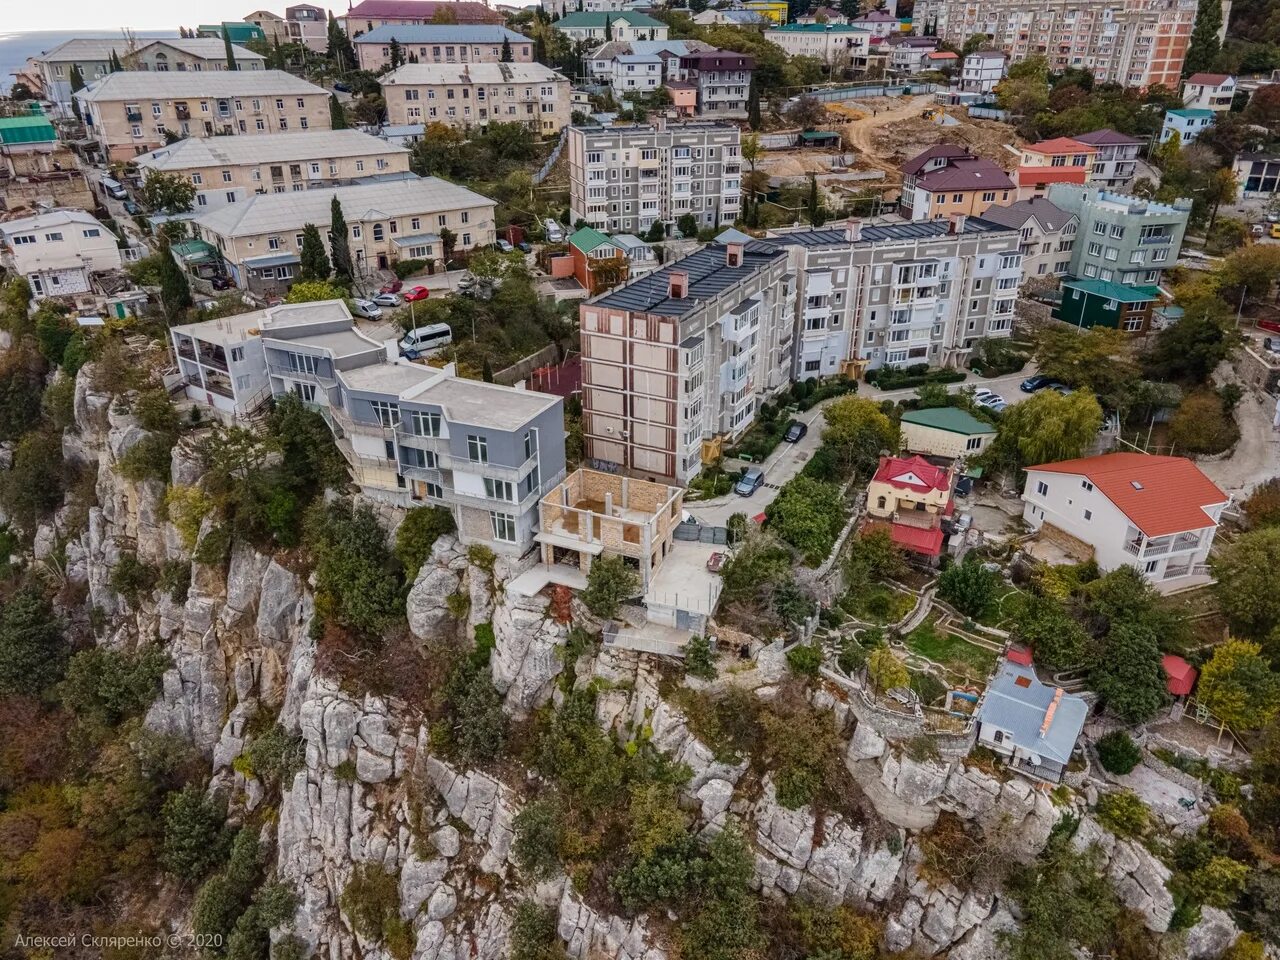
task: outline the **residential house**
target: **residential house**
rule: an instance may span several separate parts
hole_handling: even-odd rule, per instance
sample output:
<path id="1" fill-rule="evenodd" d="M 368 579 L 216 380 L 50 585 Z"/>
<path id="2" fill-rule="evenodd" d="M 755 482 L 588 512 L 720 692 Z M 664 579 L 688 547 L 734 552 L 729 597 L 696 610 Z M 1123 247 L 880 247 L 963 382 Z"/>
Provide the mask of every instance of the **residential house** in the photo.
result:
<path id="1" fill-rule="evenodd" d="M 542 135 L 554 135 L 571 121 L 570 82 L 563 75 L 539 63 L 483 62 L 458 64 L 428 63 L 406 64 L 381 78 L 389 124 L 438 123 L 461 128 L 484 127 L 491 122 L 519 123 Z"/>
<path id="2" fill-rule="evenodd" d="M 265 42 L 272 45 L 279 44 L 285 44 L 290 42 L 289 32 L 285 17 L 281 16 L 270 11 L 259 9 L 245 15 L 242 21 L 257 27 L 262 30 Z"/>
<path id="3" fill-rule="evenodd" d="M 955 474 L 955 468 L 937 466 L 917 454 L 909 457 L 881 456 L 875 473 L 868 484 L 864 530 L 886 529 L 893 542 L 906 551 L 933 559 L 941 554 L 946 535 L 942 527 L 943 519 L 951 516 L 954 510 L 952 491 Z"/>
<path id="4" fill-rule="evenodd" d="M 879 9 L 867 12 L 844 22 L 867 31 L 874 37 L 882 40 L 897 34 L 901 28 L 898 18 L 888 11 Z"/>
<path id="5" fill-rule="evenodd" d="M 196 37 L 154 40 L 123 59 L 126 69 L 159 72 L 196 72 L 229 70 L 225 42 L 219 38 Z M 233 44 L 234 69 L 242 71 L 265 70 L 267 58 L 244 47 Z"/>
<path id="6" fill-rule="evenodd" d="M 695 114 L 699 117 L 712 120 L 720 118 L 744 118 L 748 115 L 752 73 L 756 64 L 751 56 L 723 50 L 712 50 L 683 55 L 679 61 L 680 80 L 694 89 L 696 97 Z"/>
<path id="7" fill-rule="evenodd" d="M 959 55 L 951 51 L 936 50 L 927 54 L 925 58 L 925 65 L 927 70 L 938 71 L 954 70 L 961 64 Z"/>
<path id="8" fill-rule="evenodd" d="M 984 221 L 1000 224 L 1020 232 L 1019 250 L 1022 255 L 1022 274 L 1027 281 L 1037 277 L 1061 277 L 1071 270 L 1071 256 L 1078 232 L 1078 217 L 1063 210 L 1042 196 L 1004 206 L 998 205 L 989 207 L 981 216 Z"/>
<path id="9" fill-rule="evenodd" d="M 701 228 L 733 223 L 739 217 L 741 197 L 741 131 L 737 125 L 702 122 L 668 124 L 660 118 L 649 125 L 570 126 L 565 150 L 569 167 L 571 223 L 581 220 L 600 230 L 646 234 L 655 222 L 673 224 L 686 214 L 694 216 Z"/>
<path id="10" fill-rule="evenodd" d="M 720 9 L 710 8 L 694 15 L 693 22 L 699 26 L 726 25 L 742 27 L 764 27 L 775 22 L 763 14 L 754 11 L 743 9 Z"/>
<path id="11" fill-rule="evenodd" d="M 1160 143 L 1167 143 L 1175 133 L 1179 136 L 1179 144 L 1185 144 L 1195 141 L 1203 131 L 1213 126 L 1218 115 L 1215 111 L 1204 109 L 1171 109 L 1166 111 L 1160 136 Z"/>
<path id="12" fill-rule="evenodd" d="M 787 23 L 790 13 L 790 5 L 784 0 L 741 0 L 739 5 L 743 10 L 756 13 L 773 24 L 782 25 Z"/>
<path id="13" fill-rule="evenodd" d="M 31 59 L 32 67 L 38 72 L 44 99 L 52 104 L 55 115 L 62 118 L 69 118 L 73 115 L 71 81 L 73 72 L 78 68 L 84 83 L 89 84 L 106 76 L 111 72 L 111 59 L 113 54 L 122 59 L 128 55 L 129 49 L 123 37 L 111 39 L 71 39 Z"/>
<path id="14" fill-rule="evenodd" d="M 836 8 L 822 6 L 795 17 L 795 22 L 804 24 L 821 23 L 846 24 L 850 22 L 848 18 Z"/>
<path id="15" fill-rule="evenodd" d="M 1028 467 L 1024 494 L 1024 520 L 1044 537 L 1059 537 L 1055 542 L 1079 546 L 1096 561 L 1103 573 L 1130 565 L 1161 590 L 1175 589 L 1205 577 L 1205 566 L 1221 515 L 1231 499 L 1188 458 L 1123 452 Z"/>
<path id="16" fill-rule="evenodd" d="M 36 299 L 90 292 L 92 275 L 121 269 L 122 256 L 117 237 L 88 212 L 76 209 L 55 209 L 24 218 L 0 222 L 0 258 L 7 270 L 27 280 Z"/>
<path id="17" fill-rule="evenodd" d="M 987 49 L 976 51 L 964 57 L 959 80 L 959 90 L 964 93 L 991 94 L 1006 75 L 1009 57 L 1003 51 Z"/>
<path id="18" fill-rule="evenodd" d="M 1080 135 L 1072 139 L 1097 148 L 1093 167 L 1088 181 L 1095 186 L 1120 187 L 1132 181 L 1136 174 L 1138 156 L 1144 142 L 1131 136 L 1119 133 L 1108 128 Z"/>
<path id="19" fill-rule="evenodd" d="M 328 91 L 280 70 L 247 71 L 146 73 L 123 72 L 106 75 L 76 94 L 89 132 L 109 161 L 127 161 L 165 145 L 171 137 L 207 137 L 331 129 Z"/>
<path id="20" fill-rule="evenodd" d="M 573 12 L 552 23 L 552 28 L 576 41 L 606 41 L 667 40 L 669 32 L 667 24 L 636 11 L 620 11 L 616 12 Z"/>
<path id="21" fill-rule="evenodd" d="M 682 56 L 702 51 L 715 50 L 711 45 L 696 40 L 628 41 L 613 40 L 605 43 L 585 55 L 583 62 L 587 77 L 597 82 L 613 84 L 615 76 L 622 74 L 615 66 L 615 59 L 620 56 L 657 57 L 661 65 L 659 85 L 679 79 L 679 61 Z"/>
<path id="22" fill-rule="evenodd" d="M 611 239 L 621 250 L 623 255 L 627 258 L 629 266 L 628 277 L 632 279 L 644 276 L 656 270 L 660 265 L 654 247 L 633 234 L 622 233 L 613 235 Z"/>
<path id="23" fill-rule="evenodd" d="M 338 21 L 352 39 L 383 26 L 421 25 L 439 22 L 462 24 L 504 24 L 506 19 L 503 13 L 478 0 L 362 0 L 344 14 L 338 14 Z"/>
<path id="24" fill-rule="evenodd" d="M 1232 168 L 1237 181 L 1240 185 L 1240 199 L 1270 198 L 1280 192 L 1280 153 L 1270 152 L 1242 152 L 1235 157 Z"/>
<path id="25" fill-rule="evenodd" d="M 1190 109 L 1207 110 L 1216 113 L 1225 113 L 1229 111 L 1237 90 L 1236 79 L 1231 75 L 1200 72 L 1192 74 L 1183 82 L 1182 89 L 1183 106 Z"/>
<path id="26" fill-rule="evenodd" d="M 900 34 L 893 34 L 884 41 L 883 47 L 889 51 L 888 67 L 893 73 L 913 75 L 927 70 L 936 69 L 929 59 L 929 55 L 937 50 L 939 41 L 935 37 L 907 36 Z"/>
<path id="27" fill-rule="evenodd" d="M 621 101 L 636 95 L 648 96 L 664 85 L 663 58 L 657 54 L 618 54 L 608 61 L 610 72 L 598 78 L 605 81 L 611 87 L 614 97 Z"/>
<path id="28" fill-rule="evenodd" d="M 1019 201 L 1047 195 L 1049 183 L 1067 183 L 1082 186 L 1087 183 L 1094 165 L 1097 148 L 1071 138 L 1061 137 L 1023 147 L 1019 154 L 1019 165 L 1016 173 Z"/>
<path id="29" fill-rule="evenodd" d="M 356 276 L 362 279 L 401 260 L 425 260 L 435 265 L 444 261 L 444 230 L 453 234 L 458 251 L 491 245 L 495 242 L 494 201 L 451 182 L 432 177 L 410 178 L 352 186 L 312 189 L 284 194 L 262 194 L 200 214 L 192 223 L 200 238 L 215 248 L 237 286 L 264 295 L 283 295 L 291 285 L 300 261 L 303 229 L 308 224 L 318 225 L 327 252 L 331 253 L 326 226 L 331 222 L 331 203 L 335 197 L 343 208 L 348 228 L 348 243 Z"/>
<path id="30" fill-rule="evenodd" d="M 793 278 L 788 274 L 786 253 L 778 248 L 727 230 L 717 241 L 621 287 L 581 304 L 579 310 L 583 363 L 583 431 L 587 461 L 610 464 L 621 474 L 683 485 L 719 454 L 721 443 L 740 437 L 750 426 L 761 403 L 790 382 L 790 354 L 783 347 L 794 335 Z"/>
<path id="31" fill-rule="evenodd" d="M 1006 758 L 1010 769 L 1034 779 L 1054 784 L 1060 783 L 1070 761 L 1089 711 L 1086 701 L 1057 687 L 1041 683 L 1032 666 L 1020 664 L 1006 657 L 984 692 L 975 713 L 978 724 L 978 744 Z"/>
<path id="32" fill-rule="evenodd" d="M 1076 242 L 1072 250 L 1070 276 L 1128 284 L 1160 284 L 1164 270 L 1172 266 L 1177 259 L 1192 207 L 1191 199 L 1179 199 L 1168 205 L 1092 187 L 1082 188 L 1063 184 L 1050 185 L 1048 197 L 1054 204 L 1078 219 Z"/>
<path id="33" fill-rule="evenodd" d="M 572 12 L 588 12 L 623 11 L 631 8 L 636 5 L 630 0 L 540 0 L 541 9 L 551 17 L 563 17 Z"/>
<path id="34" fill-rule="evenodd" d="M 574 266 L 574 276 L 589 295 L 595 295 L 627 281 L 629 263 L 621 246 L 609 237 L 590 227 L 583 226 L 568 237 L 569 252 Z"/>
<path id="35" fill-rule="evenodd" d="M 266 42 L 266 36 L 262 28 L 253 23 L 226 21 L 219 24 L 203 24 L 196 27 L 196 34 L 198 38 L 229 39 L 233 45 L 242 45 L 250 41 Z"/>
<path id="36" fill-rule="evenodd" d="M 534 43 L 530 38 L 499 25 L 487 24 L 426 24 L 383 26 L 356 37 L 353 42 L 361 69 L 377 72 L 391 65 L 391 44 L 393 40 L 398 44 L 405 62 L 412 56 L 420 64 L 501 62 L 505 43 L 510 55 L 510 62 L 528 63 L 533 61 Z"/>
<path id="37" fill-rule="evenodd" d="M 1105 327 L 1131 333 L 1144 333 L 1150 328 L 1153 305 L 1161 297 L 1157 286 L 1132 286 L 1095 279 L 1079 279 L 1069 278 L 1062 281 L 1061 300 L 1053 309 L 1054 318 L 1080 328 Z"/>
<path id="38" fill-rule="evenodd" d="M 943 219 L 953 215 L 980 215 L 991 205 L 1011 202 L 1015 189 L 1013 181 L 997 164 L 957 146 L 942 144 L 929 148 L 903 165 L 903 184 L 900 205 L 901 215 L 909 220 Z"/>
<path id="39" fill-rule="evenodd" d="M 825 24 L 806 24 L 794 23 L 765 30 L 765 38 L 780 47 L 789 56 L 812 56 L 833 67 L 864 67 L 870 51 L 872 33 L 853 25 Z"/>
<path id="40" fill-rule="evenodd" d="M 94 209 L 96 202 L 76 155 L 67 143 L 60 140 L 52 123 L 45 116 L 32 114 L 0 118 L 0 209 L 10 216 L 20 215 L 26 209 L 61 207 Z"/>
<path id="41" fill-rule="evenodd" d="M 295 4 L 285 8 L 285 21 L 290 41 L 300 44 L 315 52 L 326 52 L 328 47 L 328 21 L 327 12 L 323 7 L 307 4 Z"/>
<path id="42" fill-rule="evenodd" d="M 968 459 L 981 455 L 994 440 L 997 432 L 994 426 L 957 407 L 950 406 L 905 411 L 900 422 L 902 448 L 909 453 L 954 459 Z"/>

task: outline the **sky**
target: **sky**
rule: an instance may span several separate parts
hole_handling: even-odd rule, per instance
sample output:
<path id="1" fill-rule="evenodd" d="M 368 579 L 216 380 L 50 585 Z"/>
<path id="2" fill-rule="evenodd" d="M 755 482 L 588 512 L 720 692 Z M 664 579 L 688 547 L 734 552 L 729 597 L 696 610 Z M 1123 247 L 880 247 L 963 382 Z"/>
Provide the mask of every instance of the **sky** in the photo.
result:
<path id="1" fill-rule="evenodd" d="M 100 0 L 59 0 L 55 3 L 17 2 L 1 4 L 6 7 L 1 32 L 21 32 L 70 29 L 111 30 L 126 25 L 138 30 L 175 29 L 180 25 L 193 26 L 197 24 L 240 18 L 251 9 L 261 8 L 263 4 L 245 0 L 239 5 L 222 0 L 188 0 L 178 5 L 171 0 L 126 0 L 107 4 Z M 335 5 L 335 12 L 346 7 L 344 2 Z"/>

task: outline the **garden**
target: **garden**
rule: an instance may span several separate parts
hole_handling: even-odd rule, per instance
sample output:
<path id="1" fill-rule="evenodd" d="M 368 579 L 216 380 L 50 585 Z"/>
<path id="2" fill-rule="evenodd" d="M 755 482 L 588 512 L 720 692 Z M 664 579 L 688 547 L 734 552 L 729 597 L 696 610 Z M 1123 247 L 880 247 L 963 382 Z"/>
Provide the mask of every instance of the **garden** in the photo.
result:
<path id="1" fill-rule="evenodd" d="M 976 682 L 984 682 L 994 669 L 999 656 L 995 651 L 984 648 L 950 632 L 940 625 L 938 616 L 931 614 L 921 625 L 906 635 L 902 642 L 911 653 L 940 665 L 961 676 Z"/>

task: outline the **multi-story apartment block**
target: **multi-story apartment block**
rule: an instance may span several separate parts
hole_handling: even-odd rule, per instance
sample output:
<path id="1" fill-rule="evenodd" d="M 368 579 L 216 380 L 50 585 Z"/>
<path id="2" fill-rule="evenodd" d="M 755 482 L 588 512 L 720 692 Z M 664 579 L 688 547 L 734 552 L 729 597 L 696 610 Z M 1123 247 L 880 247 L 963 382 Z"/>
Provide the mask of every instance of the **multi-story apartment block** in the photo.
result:
<path id="1" fill-rule="evenodd" d="M 324 8 L 307 4 L 298 4 L 286 8 L 283 17 L 267 10 L 257 10 L 245 16 L 244 21 L 261 29 L 270 43 L 297 43 L 317 52 L 324 52 L 327 48 L 327 14 Z"/>
<path id="2" fill-rule="evenodd" d="M 117 237 L 88 212 L 72 209 L 56 209 L 33 216 L 0 223 L 0 260 L 10 272 L 26 278 L 35 297 L 65 296 L 90 292 L 92 274 L 121 269 L 122 256 Z"/>
<path id="3" fill-rule="evenodd" d="M 629 71 L 619 65 L 625 57 L 644 58 L 625 62 L 650 64 L 656 61 L 660 66 L 657 76 L 658 85 L 679 79 L 679 59 L 686 55 L 715 49 L 708 44 L 694 40 L 638 41 L 615 41 L 602 44 L 584 57 L 584 65 L 587 76 L 596 82 L 607 83 L 613 87 L 615 96 L 619 96 L 628 89 L 639 89 L 643 85 L 626 83 L 644 71 L 638 69 Z"/>
<path id="4" fill-rule="evenodd" d="M 1020 231 L 1019 250 L 1023 257 L 1022 270 L 1027 280 L 1037 277 L 1061 277 L 1070 271 L 1071 257 L 1078 230 L 1078 218 L 1058 207 L 1045 197 L 1036 197 L 1004 206 L 990 206 L 981 217 L 985 221 Z"/>
<path id="5" fill-rule="evenodd" d="M 1084 186 L 1092 173 L 1098 148 L 1075 139 L 1060 137 L 1022 148 L 1016 173 L 1019 201 L 1045 196 L 1050 183 L 1067 183 Z"/>
<path id="6" fill-rule="evenodd" d="M 261 136 L 181 140 L 137 158 L 144 179 L 154 172 L 177 173 L 190 179 L 196 185 L 195 207 L 196 211 L 242 202 L 255 194 L 292 192 L 319 187 L 331 187 L 376 175 L 409 172 L 409 150 L 356 130 L 323 130 Z"/>
<path id="7" fill-rule="evenodd" d="M 709 123 L 668 124 L 658 121 L 650 125 L 569 127 L 566 150 L 569 165 L 571 221 L 585 220 L 589 225 L 612 232 L 646 233 L 655 222 L 671 223 L 690 213 L 702 227 L 733 223 L 739 215 L 741 198 L 741 131 L 736 125 Z"/>
<path id="8" fill-rule="evenodd" d="M 237 286 L 266 295 L 283 294 L 291 285 L 300 257 L 303 229 L 308 224 L 317 225 L 327 250 L 332 200 L 337 198 L 343 209 L 348 228 L 348 243 L 356 276 L 363 277 L 403 259 L 442 261 L 444 254 L 443 230 L 449 230 L 459 251 L 490 245 L 495 241 L 494 201 L 446 180 L 410 177 L 383 182 L 289 193 L 260 195 L 201 214 L 192 221 L 200 239 L 214 247 Z"/>
<path id="9" fill-rule="evenodd" d="M 807 24 L 794 23 L 765 30 L 765 38 L 780 47 L 790 56 L 812 56 L 831 66 L 865 66 L 870 50 L 872 34 L 868 31 L 848 24 Z"/>
<path id="10" fill-rule="evenodd" d="M 934 24 L 936 35 L 958 47 L 975 34 L 985 34 L 996 48 L 1007 52 L 1015 63 L 1037 54 L 1047 57 L 1050 71 L 1059 72 L 1071 67 L 1091 70 L 1099 81 L 1145 88 L 1159 84 L 1177 90 L 1181 80 L 1182 66 L 1198 6 L 1196 0 L 1033 0 L 920 0 L 912 14 L 916 22 Z M 1224 32 L 1231 0 L 1222 0 Z"/>
<path id="11" fill-rule="evenodd" d="M 997 164 L 957 146 L 942 144 L 931 147 L 903 165 L 903 184 L 900 203 L 902 216 L 909 220 L 941 219 L 956 215 L 979 216 L 992 204 L 1011 202 L 1015 190 L 1014 183 Z"/>
<path id="12" fill-rule="evenodd" d="M 490 123 L 520 123 L 539 133 L 554 134 L 570 122 L 572 111 L 569 79 L 539 63 L 485 62 L 454 65 L 438 63 L 405 64 L 381 79 L 390 125 L 442 123 L 452 127 L 483 127 Z"/>
<path id="13" fill-rule="evenodd" d="M 1071 258 L 1070 275 L 1077 278 L 1097 279 L 1131 286 L 1158 284 L 1164 270 L 1172 266 L 1177 259 L 1192 207 L 1191 199 L 1182 199 L 1166 204 L 1099 189 L 1052 185 L 1048 197 L 1055 205 L 1078 218 L 1077 235 Z"/>
<path id="14" fill-rule="evenodd" d="M 863 369 L 914 364 L 959 365 L 979 338 L 1009 336 L 1022 270 L 1017 231 L 977 218 L 957 216 L 951 220 L 871 225 L 853 219 L 838 228 L 771 233 L 766 242 L 788 252 L 789 273 L 796 277 L 796 326 L 792 379 L 856 372 Z"/>
<path id="15" fill-rule="evenodd" d="M 127 69 L 160 72 L 214 72 L 228 70 L 225 42 L 221 39 L 199 37 L 155 40 L 121 60 Z M 267 58 L 244 47 L 233 45 L 235 69 L 243 71 L 264 70 Z"/>
<path id="16" fill-rule="evenodd" d="M 704 441 L 739 437 L 753 421 L 761 401 L 790 382 L 794 278 L 789 273 L 785 251 L 728 230 L 715 243 L 580 306 L 583 365 L 583 425 L 586 457 L 595 464 L 610 464 L 627 475 L 685 483 L 702 469 Z"/>
<path id="17" fill-rule="evenodd" d="M 1077 136 L 1073 139 L 1095 148 L 1096 152 L 1088 181 L 1093 186 L 1122 187 L 1135 179 L 1138 157 L 1144 142 L 1131 136 L 1106 128 Z"/>
<path id="18" fill-rule="evenodd" d="M 1009 56 L 1000 50 L 979 50 L 964 57 L 961 69 L 959 88 L 962 93 L 991 94 L 1006 74 Z"/>
<path id="19" fill-rule="evenodd" d="M 1236 79 L 1230 75 L 1209 73 L 1195 73 L 1186 79 L 1182 87 L 1183 106 L 1192 109 L 1208 110 L 1218 113 L 1224 113 L 1230 110 L 1237 88 Z"/>
<path id="20" fill-rule="evenodd" d="M 607 83 L 619 101 L 637 95 L 649 95 L 664 85 L 664 60 L 659 54 L 616 54 L 607 63 L 606 71 L 597 75 L 597 79 Z M 598 58 L 596 64 L 602 63 Z"/>
<path id="21" fill-rule="evenodd" d="M 504 42 L 510 53 L 511 62 L 533 62 L 533 40 L 501 26 L 489 24 L 427 24 L 379 27 L 356 38 L 353 42 L 361 69 L 378 71 L 391 66 L 392 40 L 399 45 L 406 61 L 411 56 L 420 64 L 497 62 L 502 61 Z"/>
<path id="22" fill-rule="evenodd" d="M 745 118 L 748 112 L 752 73 L 755 65 L 752 57 L 729 51 L 713 50 L 683 55 L 679 61 L 680 82 L 693 90 L 695 98 L 694 111 L 696 115 L 707 119 L 728 118 Z"/>
<path id="23" fill-rule="evenodd" d="M 339 15 L 338 21 L 352 38 L 386 25 L 396 26 L 429 24 L 441 21 L 460 24 L 504 24 L 506 19 L 502 13 L 477 0 L 362 0 L 343 15 Z"/>
<path id="24" fill-rule="evenodd" d="M 220 72 L 114 73 L 92 83 L 76 95 L 90 133 L 109 161 L 124 161 L 152 151 L 168 142 L 169 135 L 195 138 L 330 129 L 329 95 L 326 90 L 279 70 Z"/>
<path id="25" fill-rule="evenodd" d="M 619 11 L 615 12 L 572 12 L 553 22 L 552 27 L 574 41 L 602 41 L 611 40 L 626 41 L 667 40 L 670 30 L 666 23 L 635 11 Z"/>
<path id="26" fill-rule="evenodd" d="M 357 331 L 343 300 L 291 305 L 172 328 L 172 345 L 188 396 L 231 418 L 244 418 L 271 396 L 295 395 L 324 416 L 364 495 L 401 506 L 436 505 L 450 509 L 463 542 L 484 544 L 504 554 L 520 556 L 532 549 L 538 527 L 537 504 L 565 476 L 563 406 L 559 397 L 455 377 L 452 365 L 440 369 L 391 358 L 395 350 Z"/>

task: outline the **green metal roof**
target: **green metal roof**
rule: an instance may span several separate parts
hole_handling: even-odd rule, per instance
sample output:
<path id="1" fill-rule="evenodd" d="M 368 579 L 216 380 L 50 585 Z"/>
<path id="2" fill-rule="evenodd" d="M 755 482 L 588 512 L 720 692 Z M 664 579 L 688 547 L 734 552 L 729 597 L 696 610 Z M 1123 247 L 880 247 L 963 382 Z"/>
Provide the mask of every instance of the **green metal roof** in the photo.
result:
<path id="1" fill-rule="evenodd" d="M 840 136 L 839 132 L 829 131 L 803 131 L 800 135 L 801 140 L 812 142 L 821 142 L 829 140 L 833 138 L 838 140 Z"/>
<path id="2" fill-rule="evenodd" d="M 242 43 L 249 40 L 260 39 L 265 39 L 265 35 L 262 29 L 256 25 L 245 22 L 224 22 L 220 24 L 202 24 L 197 29 L 198 34 L 207 34 L 214 37 L 222 38 L 224 29 L 232 43 Z"/>
<path id="3" fill-rule="evenodd" d="M 643 14 L 630 11 L 609 11 L 605 12 L 573 12 L 556 21 L 553 26 L 558 28 L 585 29 L 603 28 L 607 21 L 611 23 L 623 23 L 634 28 L 661 28 L 667 26 L 662 22 Z"/>
<path id="4" fill-rule="evenodd" d="M 789 33 L 870 33 L 865 29 L 846 24 L 814 23 L 808 24 L 790 23 L 784 26 L 772 28 L 771 29 Z"/>
<path id="5" fill-rule="evenodd" d="M 991 424 L 983 422 L 962 409 L 954 407 L 938 407 L 905 412 L 901 418 L 903 422 L 916 424 L 968 436 L 982 434 L 994 435 L 997 431 Z"/>
<path id="6" fill-rule="evenodd" d="M 1190 119 L 1211 119 L 1216 116 L 1215 112 L 1207 109 L 1168 109 L 1165 114 Z"/>
<path id="7" fill-rule="evenodd" d="M 610 237 L 590 227 L 582 227 L 570 236 L 568 242 L 584 253 L 588 253 L 601 246 L 607 244 L 615 245 Z"/>
<path id="8" fill-rule="evenodd" d="M 1089 278 L 1082 279 L 1065 279 L 1062 284 L 1064 288 L 1077 289 L 1089 294 L 1128 303 L 1137 303 L 1153 301 L 1159 297 L 1159 288 L 1152 286 L 1135 287 Z"/>
<path id="9" fill-rule="evenodd" d="M 53 142 L 57 140 L 57 134 L 49 120 L 43 116 L 28 116 L 0 118 L 0 142 L 7 145 Z"/>
<path id="10" fill-rule="evenodd" d="M 204 260 L 216 258 L 217 254 L 215 248 L 204 240 L 190 239 L 173 245 L 171 249 L 173 254 L 180 260 L 187 262 L 199 262 Z"/>

